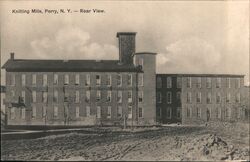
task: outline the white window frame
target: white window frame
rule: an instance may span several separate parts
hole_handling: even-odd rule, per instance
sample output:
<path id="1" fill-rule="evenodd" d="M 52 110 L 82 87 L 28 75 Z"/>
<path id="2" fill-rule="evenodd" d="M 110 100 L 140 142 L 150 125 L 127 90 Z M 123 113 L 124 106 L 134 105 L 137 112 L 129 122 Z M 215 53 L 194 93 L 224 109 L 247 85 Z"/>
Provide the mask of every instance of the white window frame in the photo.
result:
<path id="1" fill-rule="evenodd" d="M 187 103 L 192 103 L 192 94 L 193 93 L 189 92 L 187 94 Z"/>
<path id="2" fill-rule="evenodd" d="M 101 76 L 102 75 L 98 74 L 96 76 L 96 86 L 101 86 Z M 97 78 L 98 76 L 99 78 L 100 79 Z"/>
<path id="3" fill-rule="evenodd" d="M 141 106 L 139 106 L 138 111 L 138 116 L 139 118 L 143 118 L 143 107 Z"/>
<path id="4" fill-rule="evenodd" d="M 45 105 L 41 108 L 43 108 L 43 118 L 45 118 L 47 114 L 47 107 Z"/>
<path id="5" fill-rule="evenodd" d="M 54 74 L 53 79 L 53 84 L 56 85 L 58 84 L 58 74 Z"/>
<path id="6" fill-rule="evenodd" d="M 122 86 L 122 74 L 118 74 L 117 77 L 117 86 L 120 87 Z"/>
<path id="7" fill-rule="evenodd" d="M 192 78 L 191 77 L 187 77 L 187 88 L 192 88 Z"/>
<path id="8" fill-rule="evenodd" d="M 27 75 L 23 74 L 21 75 L 22 85 L 23 86 L 27 85 L 26 84 L 26 76 Z"/>
<path id="9" fill-rule="evenodd" d="M 74 107 L 76 108 L 76 118 L 79 118 L 80 116 L 80 107 L 78 106 Z"/>
<path id="10" fill-rule="evenodd" d="M 79 85 L 80 83 L 80 75 L 79 74 L 75 74 L 75 85 Z"/>
<path id="11" fill-rule="evenodd" d="M 177 77 L 177 88 L 181 88 L 182 86 L 182 78 L 181 77 Z"/>
<path id="12" fill-rule="evenodd" d="M 53 102 L 56 102 L 57 104 L 58 100 L 58 91 L 56 89 L 53 94 Z"/>
<path id="13" fill-rule="evenodd" d="M 15 119 L 15 107 L 11 107 L 10 109 L 11 113 L 10 111 L 10 117 L 11 119 Z"/>
<path id="14" fill-rule="evenodd" d="M 34 104 L 32 107 L 32 118 L 36 118 L 36 110 L 37 112 L 36 107 Z"/>
<path id="15" fill-rule="evenodd" d="M 201 107 L 197 107 L 197 118 L 201 118 Z"/>
<path id="16" fill-rule="evenodd" d="M 138 76 L 138 82 L 139 86 L 143 86 L 144 84 L 144 77 L 143 73 L 139 73 Z"/>
<path id="17" fill-rule="evenodd" d="M 200 88 L 202 87 L 202 78 L 201 77 L 197 77 L 197 87 Z"/>
<path id="18" fill-rule="evenodd" d="M 157 77 L 156 84 L 157 82 L 157 88 L 162 88 L 162 78 L 161 77 Z"/>
<path id="19" fill-rule="evenodd" d="M 118 118 L 122 117 L 123 112 L 122 111 L 122 106 L 119 105 L 117 108 L 117 116 Z"/>
<path id="20" fill-rule="evenodd" d="M 16 91 L 12 90 L 9 92 L 11 93 L 11 97 L 15 97 L 15 92 Z"/>
<path id="21" fill-rule="evenodd" d="M 177 107 L 176 115 L 179 120 L 181 117 L 181 107 Z M 179 117 L 178 115 L 178 110 L 180 115 Z"/>
<path id="22" fill-rule="evenodd" d="M 227 83 L 227 88 L 231 88 L 231 78 L 227 78 L 226 82 L 227 80 L 227 82 L 226 85 Z"/>
<path id="23" fill-rule="evenodd" d="M 97 106 L 97 118 L 100 119 L 101 117 L 101 106 Z"/>
<path id="24" fill-rule="evenodd" d="M 15 82 L 16 78 L 15 80 L 15 74 L 10 74 L 10 84 L 11 86 L 15 86 Z"/>
<path id="25" fill-rule="evenodd" d="M 172 108 L 171 107 L 167 107 L 166 114 L 167 119 L 171 119 L 172 117 Z M 168 113 L 169 110 L 169 115 Z"/>
<path id="26" fill-rule="evenodd" d="M 96 92 L 96 100 L 99 101 L 101 100 L 101 92 L 102 91 L 98 90 Z"/>
<path id="27" fill-rule="evenodd" d="M 77 91 L 75 91 L 75 103 L 79 103 L 80 99 L 79 101 L 80 97 L 80 93 L 77 89 Z"/>
<path id="28" fill-rule="evenodd" d="M 172 77 L 167 77 L 167 88 L 172 88 Z"/>
<path id="29" fill-rule="evenodd" d="M 221 78 L 216 78 L 216 88 L 221 88 Z"/>
<path id="30" fill-rule="evenodd" d="M 221 96 L 220 92 L 217 92 L 216 95 L 216 103 L 221 103 Z M 219 99 L 219 100 L 218 101 L 218 99 Z"/>
<path id="31" fill-rule="evenodd" d="M 42 99 L 43 103 L 47 103 L 48 101 L 48 93 L 45 91 L 43 91 L 42 94 Z"/>
<path id="32" fill-rule="evenodd" d="M 58 106 L 54 106 L 53 109 L 53 114 L 54 118 L 57 118 L 58 116 Z"/>
<path id="33" fill-rule="evenodd" d="M 162 116 L 162 111 L 161 107 L 156 108 L 158 109 L 159 113 L 158 115 L 157 113 L 158 117 L 160 117 Z"/>
<path id="34" fill-rule="evenodd" d="M 112 82 L 112 76 L 108 74 L 107 77 L 107 86 L 111 86 Z"/>
<path id="35" fill-rule="evenodd" d="M 226 103 L 230 103 L 231 101 L 231 95 L 229 91 L 226 95 Z"/>
<path id="36" fill-rule="evenodd" d="M 118 103 L 122 103 L 122 98 L 123 94 L 122 96 L 122 91 L 118 91 L 117 97 L 117 101 Z M 120 96 L 120 101 L 119 99 Z"/>
<path id="37" fill-rule="evenodd" d="M 132 74 L 128 74 L 128 86 L 132 86 Z"/>
<path id="38" fill-rule="evenodd" d="M 64 77 L 64 85 L 69 85 L 69 74 L 65 74 Z"/>
<path id="39" fill-rule="evenodd" d="M 48 82 L 48 79 L 47 74 L 43 74 L 43 86 L 47 86 Z"/>
<path id="40" fill-rule="evenodd" d="M 162 96 L 161 92 L 157 92 L 157 101 L 158 103 L 162 103 Z"/>
<path id="41" fill-rule="evenodd" d="M 220 119 L 221 119 L 221 115 L 222 115 L 221 111 L 221 107 L 218 107 L 217 110 L 217 118 Z"/>
<path id="42" fill-rule="evenodd" d="M 91 82 L 91 79 L 90 74 L 86 74 L 85 82 L 85 86 L 90 86 Z"/>
<path id="43" fill-rule="evenodd" d="M 167 92 L 167 103 L 170 104 L 172 103 L 172 93 L 171 92 Z"/>
<path id="44" fill-rule="evenodd" d="M 241 87 L 240 78 L 236 78 L 236 88 L 240 88 Z"/>
<path id="45" fill-rule="evenodd" d="M 207 77 L 206 80 L 206 88 L 212 88 L 212 78 L 211 77 Z"/>
<path id="46" fill-rule="evenodd" d="M 143 58 L 138 58 L 138 65 L 142 66 L 143 67 L 144 66 L 144 62 Z"/>
<path id="47" fill-rule="evenodd" d="M 212 103 L 212 96 L 211 92 L 208 92 L 207 95 L 207 103 L 210 104 Z M 208 101 L 209 101 L 209 102 L 208 103 Z"/>
<path id="48" fill-rule="evenodd" d="M 132 103 L 132 95 L 133 95 L 132 91 L 128 91 L 128 103 Z"/>
<path id="49" fill-rule="evenodd" d="M 138 91 L 138 102 L 141 103 L 143 102 L 143 91 Z"/>
<path id="50" fill-rule="evenodd" d="M 241 101 L 241 95 L 238 91 L 238 93 L 236 93 L 236 103 L 240 103 Z"/>
<path id="51" fill-rule="evenodd" d="M 36 91 L 32 91 L 32 102 L 37 102 L 37 95 Z"/>
<path id="52" fill-rule="evenodd" d="M 26 99 L 26 94 L 24 90 L 21 92 L 21 96 L 23 100 L 23 103 L 25 103 Z"/>
<path id="53" fill-rule="evenodd" d="M 196 95 L 197 99 L 196 97 L 196 102 L 199 103 L 201 103 L 202 99 L 201 98 L 201 92 L 197 92 Z"/>
<path id="54" fill-rule="evenodd" d="M 86 117 L 89 117 L 90 115 L 90 106 L 86 106 Z"/>
<path id="55" fill-rule="evenodd" d="M 36 74 L 32 74 L 32 85 L 36 85 Z"/>
<path id="56" fill-rule="evenodd" d="M 85 100 L 86 102 L 90 102 L 90 91 L 88 89 L 86 92 L 86 96 Z"/>
<path id="57" fill-rule="evenodd" d="M 21 108 L 21 119 L 25 119 L 26 115 L 26 110 L 23 106 L 23 108 Z"/>
<path id="58" fill-rule="evenodd" d="M 133 114 L 132 116 L 133 110 L 133 109 L 131 105 L 129 105 L 128 108 L 128 119 L 132 119 L 132 118 Z"/>
<path id="59" fill-rule="evenodd" d="M 112 100 L 112 91 L 108 90 L 107 93 L 107 102 L 111 102 Z"/>

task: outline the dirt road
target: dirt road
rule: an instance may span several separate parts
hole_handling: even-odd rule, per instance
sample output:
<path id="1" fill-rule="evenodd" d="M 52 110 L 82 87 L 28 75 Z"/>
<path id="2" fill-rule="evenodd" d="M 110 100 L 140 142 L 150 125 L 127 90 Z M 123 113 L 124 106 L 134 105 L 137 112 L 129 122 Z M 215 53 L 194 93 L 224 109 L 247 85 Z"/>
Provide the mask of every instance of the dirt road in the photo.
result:
<path id="1" fill-rule="evenodd" d="M 22 140 L 2 141 L 2 152 L 2 160 L 84 160 L 240 160 L 249 160 L 249 133 L 239 128 L 237 130 L 233 131 L 223 126 L 224 130 L 219 127 L 210 127 L 170 126 L 165 127 L 155 128 L 148 128 L 144 129 L 140 128 L 132 131 L 128 130 L 122 131 L 118 130 L 106 131 L 101 133 L 89 134 L 85 134 L 77 132 L 60 135 L 54 135 L 36 139 L 28 140 Z"/>

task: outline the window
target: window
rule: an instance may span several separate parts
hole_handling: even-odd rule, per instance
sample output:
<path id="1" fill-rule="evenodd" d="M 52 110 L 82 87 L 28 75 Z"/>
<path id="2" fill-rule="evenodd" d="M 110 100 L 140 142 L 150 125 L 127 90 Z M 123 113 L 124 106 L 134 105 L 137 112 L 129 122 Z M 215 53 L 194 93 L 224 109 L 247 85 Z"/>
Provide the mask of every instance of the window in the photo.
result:
<path id="1" fill-rule="evenodd" d="M 36 91 L 32 91 L 32 101 L 35 102 L 36 102 Z"/>
<path id="2" fill-rule="evenodd" d="M 101 118 L 101 107 L 99 106 L 97 106 L 97 118 Z"/>
<path id="3" fill-rule="evenodd" d="M 117 86 L 122 86 L 122 76 L 123 75 L 119 74 L 117 76 Z"/>
<path id="4" fill-rule="evenodd" d="M 157 107 L 158 112 L 157 110 L 157 116 L 160 117 L 161 117 L 161 107 Z"/>
<path id="5" fill-rule="evenodd" d="M 128 103 L 132 103 L 132 91 L 128 91 Z"/>
<path id="6" fill-rule="evenodd" d="M 86 116 L 89 117 L 90 115 L 90 106 L 86 106 Z"/>
<path id="7" fill-rule="evenodd" d="M 75 103 L 79 103 L 79 91 L 76 91 L 75 94 Z"/>
<path id="8" fill-rule="evenodd" d="M 76 106 L 76 118 L 79 118 L 79 106 Z"/>
<path id="9" fill-rule="evenodd" d="M 181 92 L 177 92 L 176 94 L 176 98 L 179 103 L 181 100 Z"/>
<path id="10" fill-rule="evenodd" d="M 201 108 L 199 107 L 197 107 L 197 117 L 200 118 L 201 118 Z"/>
<path id="11" fill-rule="evenodd" d="M 106 84 L 107 86 L 111 86 L 111 80 L 112 82 L 111 77 L 111 75 L 107 75 L 107 80 Z"/>
<path id="12" fill-rule="evenodd" d="M 107 91 L 107 102 L 111 102 L 111 100 L 112 96 L 111 91 Z"/>
<path id="13" fill-rule="evenodd" d="M 221 88 L 221 78 L 217 78 L 216 81 L 216 88 Z"/>
<path id="14" fill-rule="evenodd" d="M 177 77 L 177 88 L 181 88 L 182 86 L 182 78 L 181 77 Z"/>
<path id="15" fill-rule="evenodd" d="M 197 103 L 201 103 L 201 92 L 197 92 L 196 97 L 196 101 Z"/>
<path id="16" fill-rule="evenodd" d="M 198 77 L 197 80 L 197 88 L 201 88 L 202 84 L 201 86 L 201 77 Z"/>
<path id="17" fill-rule="evenodd" d="M 207 88 L 211 88 L 211 78 L 207 78 L 206 82 L 206 86 Z"/>
<path id="18" fill-rule="evenodd" d="M 68 85 L 69 83 L 69 76 L 70 75 L 66 74 L 64 76 L 64 85 Z"/>
<path id="19" fill-rule="evenodd" d="M 192 99 L 191 92 L 188 92 L 187 95 L 187 103 L 191 103 Z"/>
<path id="20" fill-rule="evenodd" d="M 187 107 L 187 117 L 192 117 L 192 112 L 191 107 Z"/>
<path id="21" fill-rule="evenodd" d="M 55 118 L 58 117 L 58 107 L 56 106 L 54 106 L 54 116 Z"/>
<path id="22" fill-rule="evenodd" d="M 10 77 L 10 85 L 14 86 L 15 84 L 15 74 L 11 74 Z"/>
<path id="23" fill-rule="evenodd" d="M 47 107 L 45 106 L 41 107 L 43 108 L 43 116 L 45 119 L 47 112 Z"/>
<path id="24" fill-rule="evenodd" d="M 54 102 L 58 102 L 58 91 L 54 91 L 54 95 L 53 100 Z"/>
<path id="25" fill-rule="evenodd" d="M 218 110 L 217 117 L 219 120 L 221 117 L 221 107 L 218 107 L 217 112 Z"/>
<path id="26" fill-rule="evenodd" d="M 64 94 L 64 102 L 69 102 L 69 94 L 70 93 L 66 92 Z"/>
<path id="27" fill-rule="evenodd" d="M 76 74 L 75 77 L 75 84 L 78 85 L 80 84 L 80 78 L 79 74 Z"/>
<path id="28" fill-rule="evenodd" d="M 240 86 L 240 78 L 236 78 L 236 88 L 240 88 L 241 84 Z"/>
<path id="29" fill-rule="evenodd" d="M 230 93 L 227 93 L 226 98 L 226 102 L 229 103 L 230 103 L 231 97 Z"/>
<path id="30" fill-rule="evenodd" d="M 22 81 L 22 86 L 25 86 L 26 84 L 26 78 L 25 74 L 23 74 L 21 75 Z"/>
<path id="31" fill-rule="evenodd" d="M 36 85 L 36 74 L 32 74 L 32 85 Z"/>
<path id="32" fill-rule="evenodd" d="M 216 103 L 221 103 L 221 95 L 218 91 L 216 94 Z"/>
<path id="33" fill-rule="evenodd" d="M 172 88 L 172 78 L 171 77 L 167 77 L 167 88 Z"/>
<path id="34" fill-rule="evenodd" d="M 188 77 L 187 80 L 187 88 L 191 88 L 192 83 L 191 82 L 191 77 Z"/>
<path id="35" fill-rule="evenodd" d="M 101 76 L 100 75 L 96 75 L 96 86 L 100 86 L 101 84 Z"/>
<path id="36" fill-rule="evenodd" d="M 227 78 L 226 85 L 227 83 L 227 88 L 231 88 L 230 78 Z"/>
<path id="37" fill-rule="evenodd" d="M 101 100 L 101 91 L 97 90 L 96 95 L 96 100 L 99 101 Z"/>
<path id="38" fill-rule="evenodd" d="M 157 77 L 157 88 L 162 88 L 162 81 L 160 77 Z"/>
<path id="39" fill-rule="evenodd" d="M 181 118 L 181 108 L 179 106 L 177 109 L 177 118 Z"/>
<path id="40" fill-rule="evenodd" d="M 122 117 L 122 106 L 118 106 L 117 109 L 118 107 L 117 113 L 117 117 Z"/>
<path id="41" fill-rule="evenodd" d="M 231 108 L 230 107 L 226 107 L 226 111 L 225 115 L 226 113 L 226 118 L 230 119 L 231 117 Z"/>
<path id="42" fill-rule="evenodd" d="M 54 83 L 56 86 L 58 83 L 58 74 L 54 74 L 53 84 Z"/>
<path id="43" fill-rule="evenodd" d="M 32 118 L 35 118 L 36 116 L 36 109 L 35 105 L 33 105 L 32 110 Z"/>
<path id="44" fill-rule="evenodd" d="M 90 86 L 90 75 L 88 74 L 86 74 L 86 77 L 85 80 L 86 78 L 85 82 L 85 86 Z"/>
<path id="45" fill-rule="evenodd" d="M 139 118 L 142 118 L 143 116 L 143 111 L 142 107 L 139 107 Z"/>
<path id="46" fill-rule="evenodd" d="M 237 117 L 239 120 L 241 118 L 242 114 L 241 108 L 238 108 Z"/>
<path id="47" fill-rule="evenodd" d="M 139 58 L 139 65 L 143 67 L 144 63 L 144 62 L 143 58 Z"/>
<path id="48" fill-rule="evenodd" d="M 11 113 L 10 116 L 11 114 L 11 119 L 14 119 L 15 117 L 15 109 L 16 108 L 12 107 L 11 107 L 10 111 L 11 109 Z"/>
<path id="49" fill-rule="evenodd" d="M 157 92 L 157 102 L 160 103 L 162 102 L 162 97 L 161 92 Z"/>
<path id="50" fill-rule="evenodd" d="M 128 78 L 127 82 L 128 86 L 132 86 L 132 74 L 128 74 Z"/>
<path id="51" fill-rule="evenodd" d="M 26 100 L 25 97 L 26 96 L 25 91 L 22 91 L 21 94 L 21 102 L 24 103 L 25 103 Z"/>
<path id="52" fill-rule="evenodd" d="M 88 102 L 90 101 L 90 91 L 86 91 L 86 96 L 85 101 Z"/>
<path id="53" fill-rule="evenodd" d="M 122 91 L 118 91 L 117 102 L 120 103 L 122 102 Z"/>
<path id="54" fill-rule="evenodd" d="M 107 113 L 107 118 L 111 118 L 111 106 L 108 106 Z"/>
<path id="55" fill-rule="evenodd" d="M 236 103 L 240 103 L 240 97 L 241 97 L 239 92 L 238 94 L 237 92 L 236 97 Z"/>
<path id="56" fill-rule="evenodd" d="M 138 102 L 143 102 L 143 91 L 139 91 L 138 94 Z"/>
<path id="57" fill-rule="evenodd" d="M 47 74 L 44 74 L 43 77 L 43 86 L 47 86 Z"/>
<path id="58" fill-rule="evenodd" d="M 42 92 L 42 102 L 47 103 L 47 92 Z"/>
<path id="59" fill-rule="evenodd" d="M 139 86 L 143 86 L 143 81 L 144 83 L 143 79 L 144 75 L 141 73 L 139 73 L 138 76 L 138 80 Z"/>
<path id="60" fill-rule="evenodd" d="M 132 106 L 128 106 L 128 118 L 131 119 L 132 117 Z"/>
<path id="61" fill-rule="evenodd" d="M 211 103 L 211 93 L 209 91 L 207 94 L 207 103 Z"/>
<path id="62" fill-rule="evenodd" d="M 171 107 L 168 107 L 167 110 L 167 118 L 170 119 L 171 119 L 171 116 L 172 112 Z"/>
<path id="63" fill-rule="evenodd" d="M 25 113 L 26 109 L 24 108 L 22 108 L 21 111 L 21 118 L 24 119 L 25 119 L 25 115 L 27 115 Z"/>
<path id="64" fill-rule="evenodd" d="M 167 103 L 171 103 L 172 99 L 172 95 L 171 92 L 167 92 Z"/>

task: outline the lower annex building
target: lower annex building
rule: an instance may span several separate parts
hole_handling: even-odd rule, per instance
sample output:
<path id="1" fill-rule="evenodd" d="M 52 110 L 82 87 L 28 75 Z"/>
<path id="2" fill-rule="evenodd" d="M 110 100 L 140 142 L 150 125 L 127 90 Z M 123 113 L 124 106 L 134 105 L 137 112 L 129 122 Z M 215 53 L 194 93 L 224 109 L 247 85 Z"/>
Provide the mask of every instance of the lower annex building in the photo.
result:
<path id="1" fill-rule="evenodd" d="M 247 109 L 241 105 L 244 75 L 229 75 L 223 74 L 219 75 L 209 74 L 156 74 L 156 53 L 148 52 L 136 53 L 135 44 L 135 32 L 119 32 L 117 34 L 119 45 L 119 60 L 41 60 L 19 59 L 14 59 L 14 53 L 11 53 L 11 58 L 2 66 L 6 71 L 6 98 L 5 103 L 7 110 L 7 121 L 8 125 L 117 125 L 121 125 L 125 122 L 129 125 L 150 125 L 180 122 L 184 124 L 200 124 L 212 120 L 238 120 L 244 116 L 243 113 Z"/>

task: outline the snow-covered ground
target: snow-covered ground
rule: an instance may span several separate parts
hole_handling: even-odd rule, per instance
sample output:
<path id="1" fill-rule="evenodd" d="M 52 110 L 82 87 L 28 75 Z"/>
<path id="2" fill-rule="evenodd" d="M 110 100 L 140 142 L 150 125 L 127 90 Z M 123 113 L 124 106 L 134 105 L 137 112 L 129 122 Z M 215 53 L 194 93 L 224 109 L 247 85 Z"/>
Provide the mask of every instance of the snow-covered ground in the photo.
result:
<path id="1" fill-rule="evenodd" d="M 64 134 L 48 136 L 36 139 L 20 140 L 2 141 L 1 158 L 3 160 L 66 160 L 74 161 L 91 160 L 160 160 L 245 160 L 249 160 L 249 124 L 224 124 L 212 123 L 207 126 L 200 127 L 190 126 L 170 126 L 147 128 L 137 128 L 132 131 L 129 129 L 125 130 L 108 128 L 111 131 L 104 131 L 100 129 L 100 133 L 86 134 L 77 132 L 73 132 Z"/>

